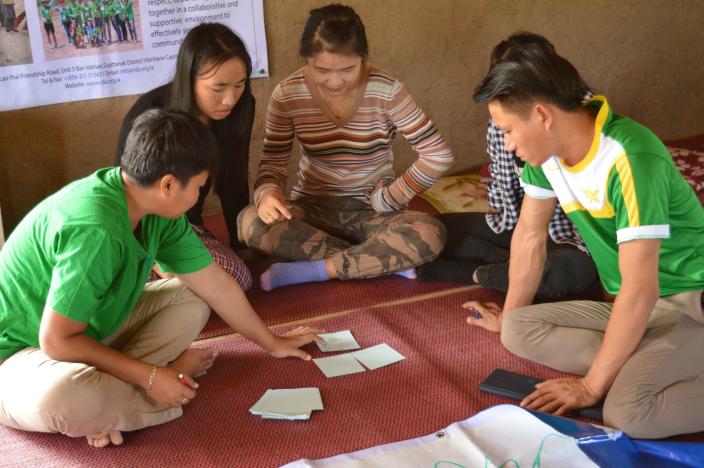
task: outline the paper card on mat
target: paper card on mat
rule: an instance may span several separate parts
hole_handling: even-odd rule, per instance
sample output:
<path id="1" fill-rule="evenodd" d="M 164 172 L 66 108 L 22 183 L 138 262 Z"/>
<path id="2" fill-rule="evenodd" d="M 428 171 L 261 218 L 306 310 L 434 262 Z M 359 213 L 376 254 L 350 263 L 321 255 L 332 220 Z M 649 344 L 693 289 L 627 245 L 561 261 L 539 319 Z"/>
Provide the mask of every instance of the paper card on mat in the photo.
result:
<path id="1" fill-rule="evenodd" d="M 314 386 L 309 388 L 284 389 L 274 390 L 272 395 L 266 402 L 264 407 L 266 413 L 293 414 L 297 414 L 314 410 L 322 410 L 323 406 L 319 389 Z"/>
<path id="2" fill-rule="evenodd" d="M 327 342 L 323 346 L 323 344 L 316 343 L 322 352 L 329 352 L 356 349 L 360 349 L 360 345 L 356 341 L 350 330 L 341 331 L 332 333 L 323 333 L 317 334 Z"/>
<path id="3" fill-rule="evenodd" d="M 261 415 L 264 410 L 265 405 L 271 395 L 273 391 L 272 389 L 268 389 L 260 399 L 251 407 L 249 411 L 254 414 Z"/>
<path id="4" fill-rule="evenodd" d="M 385 343 L 348 354 L 353 356 L 360 362 L 369 369 L 373 370 L 405 359 L 406 358 L 388 345 L 388 344 Z"/>
<path id="5" fill-rule="evenodd" d="M 366 371 L 363 366 L 351 355 L 354 353 L 349 353 L 323 358 L 313 359 L 313 361 L 328 378 L 333 377 Z"/>
<path id="6" fill-rule="evenodd" d="M 272 418 L 278 415 L 285 419 L 303 419 L 309 417 L 312 410 L 322 410 L 323 406 L 320 394 L 319 389 L 315 387 L 309 388 L 285 389 L 267 390 L 265 393 L 250 410 L 253 414 L 261 415 L 264 417 Z"/>
<path id="7" fill-rule="evenodd" d="M 292 420 L 306 420 L 310 418 L 311 412 L 304 413 L 293 415 L 289 415 L 274 413 L 262 413 L 261 416 L 264 419 Z"/>

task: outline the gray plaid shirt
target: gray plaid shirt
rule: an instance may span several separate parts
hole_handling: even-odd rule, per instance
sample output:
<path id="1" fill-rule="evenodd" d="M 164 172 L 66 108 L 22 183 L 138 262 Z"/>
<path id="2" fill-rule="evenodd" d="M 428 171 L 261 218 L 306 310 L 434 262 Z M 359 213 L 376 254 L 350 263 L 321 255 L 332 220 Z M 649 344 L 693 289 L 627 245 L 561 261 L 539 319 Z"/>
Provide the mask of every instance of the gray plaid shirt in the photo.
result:
<path id="1" fill-rule="evenodd" d="M 520 172 L 522 168 L 516 164 L 514 152 L 509 152 L 505 149 L 505 145 L 503 132 L 496 127 L 494 121 L 490 119 L 487 132 L 487 150 L 490 160 L 489 170 L 492 176 L 488 186 L 488 204 L 498 212 L 486 214 L 486 219 L 489 226 L 495 233 L 500 233 L 508 229 L 514 229 L 517 223 L 524 194 L 524 191 L 520 184 Z M 549 226 L 549 235 L 555 243 L 571 243 L 586 252 L 587 250 L 578 232 L 563 210 L 558 201 Z"/>

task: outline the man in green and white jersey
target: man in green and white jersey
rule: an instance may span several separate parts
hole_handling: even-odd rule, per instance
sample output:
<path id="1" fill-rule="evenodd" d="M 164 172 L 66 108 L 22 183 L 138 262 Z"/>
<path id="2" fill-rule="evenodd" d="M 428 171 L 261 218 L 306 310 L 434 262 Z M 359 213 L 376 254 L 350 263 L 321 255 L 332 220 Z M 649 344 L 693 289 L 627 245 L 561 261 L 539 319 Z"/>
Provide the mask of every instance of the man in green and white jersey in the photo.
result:
<path id="1" fill-rule="evenodd" d="M 527 163 L 521 178 L 526 193 L 511 247 L 509 288 L 503 310 L 490 305 L 470 303 L 482 318 L 468 318 L 469 323 L 500 332 L 504 346 L 517 355 L 584 377 L 547 380 L 522 401 L 522 406 L 558 414 L 604 401 L 604 422 L 638 438 L 656 438 L 704 430 L 704 381 L 697 377 L 704 374 L 704 315 L 701 296 L 704 289 L 704 208 L 676 168 L 664 145 L 650 130 L 628 118 L 613 113 L 606 99 L 600 95 L 588 102 L 581 102 L 587 88 L 576 69 L 558 54 L 534 49 L 520 49 L 494 64 L 473 95 L 476 102 L 487 104 L 497 127 L 504 132 L 507 150 L 512 150 Z M 604 289 L 617 298 L 612 302 L 573 301 L 550 304 L 531 305 L 545 262 L 545 236 L 556 198 L 576 226 L 596 264 Z"/>

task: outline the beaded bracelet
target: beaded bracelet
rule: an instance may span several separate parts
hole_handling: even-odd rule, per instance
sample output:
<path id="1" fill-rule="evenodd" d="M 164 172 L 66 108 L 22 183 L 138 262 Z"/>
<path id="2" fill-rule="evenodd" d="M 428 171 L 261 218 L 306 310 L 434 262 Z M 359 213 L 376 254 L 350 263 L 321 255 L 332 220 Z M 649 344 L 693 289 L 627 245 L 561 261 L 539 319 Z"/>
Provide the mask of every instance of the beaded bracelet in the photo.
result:
<path id="1" fill-rule="evenodd" d="M 154 383 L 157 371 L 157 366 L 153 364 L 151 373 L 149 378 L 147 390 L 147 397 L 151 397 L 150 396 L 152 389 L 153 383 Z"/>

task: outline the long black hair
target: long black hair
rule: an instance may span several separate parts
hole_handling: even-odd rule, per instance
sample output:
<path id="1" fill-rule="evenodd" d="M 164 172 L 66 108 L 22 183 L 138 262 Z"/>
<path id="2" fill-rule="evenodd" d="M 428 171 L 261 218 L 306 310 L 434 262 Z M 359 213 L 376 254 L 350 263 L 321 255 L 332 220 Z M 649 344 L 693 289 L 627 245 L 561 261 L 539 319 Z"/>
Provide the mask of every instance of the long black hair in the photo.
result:
<path id="1" fill-rule="evenodd" d="M 224 119 L 210 122 L 210 126 L 219 144 L 222 159 L 218 170 L 213 176 L 215 191 L 219 195 L 224 213 L 234 209 L 234 216 L 249 203 L 248 168 L 250 143 L 255 111 L 255 100 L 251 91 L 250 77 L 252 70 L 251 59 L 241 38 L 226 26 L 219 23 L 203 23 L 190 30 L 182 42 L 177 58 L 175 75 L 171 83 L 168 106 L 196 115 L 200 114 L 195 99 L 194 86 L 202 67 L 207 64 L 212 66 L 214 70 L 227 60 L 238 57 L 246 67 L 246 77 L 244 90 L 239 100 L 228 117 Z M 236 241 L 236 229 L 232 222 L 227 222 L 231 245 Z M 202 211 L 202 202 L 191 211 Z"/>

